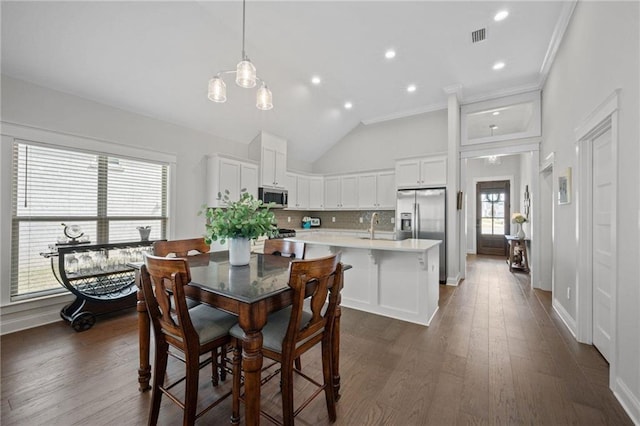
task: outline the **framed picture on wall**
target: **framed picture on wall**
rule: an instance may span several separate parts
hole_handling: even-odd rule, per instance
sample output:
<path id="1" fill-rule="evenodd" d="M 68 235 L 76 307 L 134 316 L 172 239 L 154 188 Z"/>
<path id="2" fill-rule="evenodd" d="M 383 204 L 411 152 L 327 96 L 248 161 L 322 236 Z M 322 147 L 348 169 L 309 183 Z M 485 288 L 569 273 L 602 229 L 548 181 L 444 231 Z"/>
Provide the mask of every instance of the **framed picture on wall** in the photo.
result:
<path id="1" fill-rule="evenodd" d="M 563 172 L 559 175 L 558 180 L 558 204 L 569 204 L 571 201 L 571 168 L 569 167 Z"/>

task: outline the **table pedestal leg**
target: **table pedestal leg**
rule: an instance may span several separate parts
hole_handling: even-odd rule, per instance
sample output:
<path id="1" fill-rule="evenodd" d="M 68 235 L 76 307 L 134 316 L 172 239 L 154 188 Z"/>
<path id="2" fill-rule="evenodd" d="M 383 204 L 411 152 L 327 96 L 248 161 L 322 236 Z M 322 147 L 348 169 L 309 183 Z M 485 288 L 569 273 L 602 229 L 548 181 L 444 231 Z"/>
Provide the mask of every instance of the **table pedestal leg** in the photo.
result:
<path id="1" fill-rule="evenodd" d="M 246 333 L 243 342 L 243 352 L 242 365 L 244 374 L 245 398 L 245 422 L 247 426 L 259 425 L 260 421 L 260 415 L 261 373 L 263 362 L 263 356 L 261 351 L 263 340 L 262 334 L 260 330 Z"/>
<path id="2" fill-rule="evenodd" d="M 138 312 L 139 344 L 139 362 L 140 362 L 138 371 L 139 391 L 143 392 L 150 389 L 151 368 L 149 361 L 150 333 L 150 322 L 143 293 L 138 284 L 136 312 Z M 136 283 L 139 284 L 139 274 L 137 271 L 136 276 Z"/>

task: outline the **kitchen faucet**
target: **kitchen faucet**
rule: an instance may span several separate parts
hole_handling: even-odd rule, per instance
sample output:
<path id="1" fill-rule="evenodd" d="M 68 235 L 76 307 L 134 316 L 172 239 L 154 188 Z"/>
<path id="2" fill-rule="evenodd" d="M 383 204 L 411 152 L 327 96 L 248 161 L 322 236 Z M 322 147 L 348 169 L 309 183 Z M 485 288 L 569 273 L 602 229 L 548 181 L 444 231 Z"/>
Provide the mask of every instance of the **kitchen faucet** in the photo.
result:
<path id="1" fill-rule="evenodd" d="M 375 231 L 374 228 L 375 224 L 379 224 L 378 212 L 374 212 L 371 217 L 371 221 L 369 230 L 370 234 L 370 239 L 373 240 Z"/>

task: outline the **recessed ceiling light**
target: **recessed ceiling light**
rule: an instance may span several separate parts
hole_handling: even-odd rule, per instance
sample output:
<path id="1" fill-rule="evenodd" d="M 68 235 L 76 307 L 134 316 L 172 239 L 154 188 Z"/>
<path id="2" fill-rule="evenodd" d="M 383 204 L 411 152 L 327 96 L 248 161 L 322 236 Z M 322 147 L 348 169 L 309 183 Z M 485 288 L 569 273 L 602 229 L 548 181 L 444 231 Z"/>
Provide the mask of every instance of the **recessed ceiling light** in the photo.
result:
<path id="1" fill-rule="evenodd" d="M 354 105 L 350 102 L 345 102 L 344 107 L 344 108 L 348 110 L 352 108 L 353 106 Z"/>
<path id="2" fill-rule="evenodd" d="M 415 92 L 417 88 L 416 85 L 412 84 L 410 84 L 409 86 L 408 84 L 406 91 L 407 89 L 407 92 L 411 93 Z"/>
<path id="3" fill-rule="evenodd" d="M 385 52 L 385 58 L 390 59 L 394 58 L 396 55 L 396 54 L 395 50 L 391 49 L 390 49 Z"/>
<path id="4" fill-rule="evenodd" d="M 505 10 L 501 10 L 503 11 L 499 11 L 494 17 L 494 20 L 497 21 L 501 21 L 505 19 L 509 14 L 509 12 Z"/>
<path id="5" fill-rule="evenodd" d="M 505 63 L 503 62 L 498 62 L 493 65 L 493 70 L 499 70 L 504 68 L 505 67 Z"/>
<path id="6" fill-rule="evenodd" d="M 491 114 L 494 116 L 500 115 L 500 112 L 498 111 L 496 111 Z"/>
<path id="7" fill-rule="evenodd" d="M 318 76 L 313 76 L 311 80 L 312 84 L 317 85 L 319 85 L 321 82 L 321 78 Z"/>

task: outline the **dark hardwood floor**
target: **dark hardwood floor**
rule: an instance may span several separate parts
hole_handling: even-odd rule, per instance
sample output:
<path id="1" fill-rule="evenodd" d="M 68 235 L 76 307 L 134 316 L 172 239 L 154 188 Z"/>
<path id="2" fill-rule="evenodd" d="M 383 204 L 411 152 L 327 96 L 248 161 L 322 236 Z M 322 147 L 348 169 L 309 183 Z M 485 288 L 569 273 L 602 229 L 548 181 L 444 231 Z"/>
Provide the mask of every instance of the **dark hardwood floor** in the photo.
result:
<path id="1" fill-rule="evenodd" d="M 521 273 L 510 274 L 503 257 L 471 257 L 466 280 L 458 287 L 441 286 L 440 310 L 429 328 L 343 308 L 341 355 L 342 397 L 338 404 L 338 425 L 387 425 L 522 424 L 631 425 L 631 421 L 608 388 L 608 365 L 593 347 L 577 343 L 552 310 L 550 293 L 529 290 L 529 276 Z M 90 331 L 77 333 L 62 322 L 4 336 L 1 340 L 1 425 L 146 425 L 150 394 L 137 391 L 137 336 L 135 311 L 100 318 Z M 318 397 L 298 418 L 299 425 L 329 425 L 323 396 Z M 228 400 L 199 420 L 198 424 L 219 425 L 228 424 L 230 404 Z M 276 415 L 280 413 L 277 380 L 273 380 L 263 391 L 263 405 Z M 165 397 L 161 410 L 161 425 L 181 424 L 181 410 Z M 320 379 L 320 357 L 317 351 L 303 357 L 303 369 Z M 207 368 L 201 374 L 201 401 L 213 397 Z M 296 392 L 302 394 L 310 389 L 301 381 Z M 174 375 L 179 371 L 177 363 L 171 367 Z"/>

